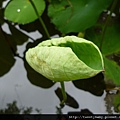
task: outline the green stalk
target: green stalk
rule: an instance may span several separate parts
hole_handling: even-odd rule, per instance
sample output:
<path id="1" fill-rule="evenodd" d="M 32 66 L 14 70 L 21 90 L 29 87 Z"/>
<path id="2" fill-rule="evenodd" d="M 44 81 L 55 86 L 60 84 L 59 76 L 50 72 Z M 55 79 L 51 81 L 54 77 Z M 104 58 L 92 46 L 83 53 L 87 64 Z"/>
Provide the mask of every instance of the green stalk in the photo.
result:
<path id="1" fill-rule="evenodd" d="M 67 100 L 67 96 L 65 91 L 65 87 L 64 82 L 60 82 L 61 86 L 62 94 L 63 95 L 63 99 L 60 104 L 60 105 L 64 105 L 65 101 Z"/>
<path id="2" fill-rule="evenodd" d="M 39 20 L 42 25 L 45 32 L 48 38 L 50 38 L 50 35 L 44 22 L 41 17 L 40 17 L 35 5 L 32 0 L 30 0 L 31 4 L 33 7 L 35 11 L 36 15 L 37 15 Z"/>
<path id="3" fill-rule="evenodd" d="M 118 0 L 113 0 L 113 3 L 111 7 L 109 16 L 107 17 L 105 25 L 104 24 L 103 32 L 100 45 L 100 50 L 102 50 L 102 47 L 105 35 L 107 28 L 109 22 L 112 14 L 117 4 Z"/>

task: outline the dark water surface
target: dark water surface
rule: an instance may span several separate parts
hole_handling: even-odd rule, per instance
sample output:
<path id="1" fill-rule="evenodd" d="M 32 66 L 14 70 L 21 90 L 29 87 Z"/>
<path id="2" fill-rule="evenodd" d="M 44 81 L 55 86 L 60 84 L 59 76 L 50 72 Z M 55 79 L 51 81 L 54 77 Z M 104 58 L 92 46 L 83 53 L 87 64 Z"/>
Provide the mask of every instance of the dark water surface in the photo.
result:
<path id="1" fill-rule="evenodd" d="M 19 107 L 24 106 L 36 108 L 41 109 L 41 113 L 56 113 L 57 109 L 56 110 L 56 106 L 59 106 L 59 100 L 55 93 L 55 90 L 59 87 L 60 87 L 59 83 L 56 84 L 50 88 L 46 89 L 41 88 L 33 85 L 29 82 L 27 78 L 25 69 L 24 68 L 23 63 L 20 59 L 16 58 L 17 60 L 15 65 L 8 74 L 7 74 L 3 77 L 0 78 L 0 92 L 1 90 L 0 97 L 0 108 L 5 108 L 7 103 L 11 103 L 15 100 L 16 100 Z M 91 112 L 96 113 L 106 113 L 105 101 L 104 100 L 106 93 L 104 92 L 102 96 L 96 96 L 86 91 L 82 90 L 79 89 L 74 86 L 72 82 L 66 82 L 65 84 L 66 90 L 68 94 L 75 98 L 79 105 L 79 108 L 73 108 L 66 105 L 62 110 L 63 113 L 66 113 L 70 111 L 79 111 L 82 109 L 89 109 Z M 36 113 L 34 110 L 33 113 Z"/>

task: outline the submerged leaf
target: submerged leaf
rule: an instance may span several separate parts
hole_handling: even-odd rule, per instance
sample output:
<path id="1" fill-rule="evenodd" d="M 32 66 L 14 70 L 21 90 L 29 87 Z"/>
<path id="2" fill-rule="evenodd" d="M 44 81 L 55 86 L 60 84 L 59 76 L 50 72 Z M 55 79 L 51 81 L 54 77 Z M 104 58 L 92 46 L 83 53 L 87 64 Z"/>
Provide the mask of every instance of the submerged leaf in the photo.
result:
<path id="1" fill-rule="evenodd" d="M 14 0 L 10 1 L 5 10 L 5 17 L 9 20 L 13 22 L 20 23 L 20 24 L 24 24 L 29 23 L 37 19 L 38 17 L 30 1 L 28 0 Z M 39 16 L 41 16 L 45 8 L 45 4 L 44 0 L 32 0 L 34 4 L 35 5 L 38 12 Z"/>
<path id="2" fill-rule="evenodd" d="M 39 44 L 35 47 L 34 48 L 30 48 L 26 53 L 26 59 L 30 66 L 39 73 L 51 80 L 59 82 L 62 81 L 68 81 L 82 79 L 88 78 L 94 76 L 102 71 L 103 71 L 104 67 L 103 60 L 102 56 L 97 46 L 91 42 L 87 40 L 73 36 L 65 36 L 67 37 L 55 38 L 50 40 L 44 41 Z"/>

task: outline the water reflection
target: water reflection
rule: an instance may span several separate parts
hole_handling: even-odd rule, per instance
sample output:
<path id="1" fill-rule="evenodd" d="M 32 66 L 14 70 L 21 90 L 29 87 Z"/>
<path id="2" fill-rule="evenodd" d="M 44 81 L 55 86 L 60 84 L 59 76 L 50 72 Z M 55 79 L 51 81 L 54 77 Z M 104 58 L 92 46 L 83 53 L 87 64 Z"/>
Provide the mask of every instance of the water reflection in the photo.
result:
<path id="1" fill-rule="evenodd" d="M 17 101 L 13 101 L 12 103 L 7 103 L 7 107 L 3 109 L 0 109 L 0 114 L 30 114 L 32 111 L 32 107 L 25 107 L 19 108 L 17 105 Z M 38 113 L 41 113 L 39 112 L 41 111 L 37 110 Z"/>
<path id="2" fill-rule="evenodd" d="M 3 65 L 5 64 L 0 64 L 0 69 L 1 71 L 5 70 L 5 72 L 1 75 L 0 80 L 0 108 L 2 109 L 6 108 L 6 103 L 12 103 L 14 100 L 18 102 L 17 103 L 18 107 L 30 106 L 34 109 L 37 108 L 38 110 L 41 109 L 40 113 L 65 113 L 77 111 L 82 112 L 84 112 L 80 110 L 84 110 L 85 113 L 89 111 L 91 113 L 109 113 L 108 109 L 111 109 L 111 107 L 106 109 L 105 104 L 108 104 L 113 106 L 113 103 L 119 111 L 119 95 L 118 93 L 114 94 L 116 95 L 115 99 L 112 104 L 108 100 L 109 93 L 105 91 L 106 87 L 104 81 L 104 75 L 101 73 L 98 75 L 89 79 L 80 80 L 72 82 L 67 82 L 65 83 L 66 91 L 68 98 L 66 102 L 66 105 L 62 108 L 60 108 L 59 104 L 62 98 L 60 87 L 59 83 L 55 83 L 45 78 L 39 74 L 34 71 L 26 62 L 24 58 L 24 54 L 27 49 L 31 47 L 35 46 L 40 42 L 48 38 L 45 35 L 44 31 L 41 26 L 38 22 L 37 19 L 35 22 L 25 25 L 18 25 L 18 29 L 16 29 L 16 25 L 14 23 L 14 25 L 7 21 L 3 19 L 3 10 L 0 9 L 0 15 L 2 19 L 0 20 L 1 26 L 5 23 L 6 24 L 8 25 L 8 29 L 10 30 L 10 33 L 5 32 L 8 30 L 5 30 L 2 29 L 0 33 L 2 43 L 3 42 L 4 43 L 6 39 L 11 43 L 9 48 L 6 44 L 1 44 L 0 50 L 1 52 L 1 58 L 7 57 L 8 61 L 10 61 L 10 57 L 13 61 L 12 64 L 8 69 Z M 51 36 L 56 34 L 60 33 L 54 29 L 56 28 L 50 23 L 49 18 L 46 18 L 44 13 L 43 15 L 43 19 L 46 23 L 46 25 L 50 27 L 48 29 L 50 32 Z M 37 40 L 30 37 L 27 33 L 32 32 L 36 32 L 34 31 L 38 30 L 39 34 L 42 38 L 37 37 Z M 11 50 L 14 54 L 14 57 L 12 53 L 12 55 L 7 52 Z M 38 113 L 35 109 L 32 113 Z M 26 31 L 26 33 L 20 31 L 22 30 Z M 2 6 L 2 2 L 0 2 L 1 7 Z M 20 12 L 19 8 L 17 12 Z M 27 40 L 31 40 L 33 42 L 31 42 Z M 7 58 L 3 59 L 1 60 L 3 61 Z M 116 60 L 116 55 L 115 58 Z M 105 97 L 105 102 L 104 100 Z"/>
<path id="3" fill-rule="evenodd" d="M 67 105 L 73 108 L 79 108 L 79 104 L 78 103 L 75 99 L 76 98 L 74 98 L 66 92 L 67 98 L 66 102 L 65 100 L 65 105 Z M 56 94 L 60 100 L 61 103 L 63 99 L 63 97 L 62 93 L 61 88 L 58 87 L 55 91 Z M 66 106 L 63 105 L 61 106 L 60 104 L 61 109 Z"/>
<path id="4" fill-rule="evenodd" d="M 75 81 L 73 81 L 73 83 L 75 86 L 76 87 L 83 90 L 87 91 L 93 94 L 94 95 L 98 96 L 102 96 L 102 94 L 103 94 L 106 87 L 104 80 L 104 76 L 103 73 L 99 73 L 99 74 L 93 77 L 87 79 L 83 79 Z"/>
<path id="5" fill-rule="evenodd" d="M 0 97 L 0 108 L 5 108 L 7 103 L 12 103 L 12 101 L 16 100 L 18 104 L 18 106 L 30 106 L 34 109 L 36 108 L 41 109 L 41 113 L 56 113 L 56 106 L 60 107 L 59 106 L 59 104 L 60 102 L 54 91 L 57 90 L 60 85 L 59 84 L 59 83 L 54 84 L 52 87 L 46 89 L 33 85 L 28 81 L 22 60 L 18 58 L 16 58 L 16 63 L 14 67 L 12 68 L 10 72 L 3 77 L 0 78 L 0 92 L 1 90 Z M 61 111 L 63 112 L 61 113 L 66 113 L 69 111 L 80 111 L 80 109 L 83 109 L 88 108 L 91 112 L 96 113 L 105 113 L 105 107 L 104 100 L 105 94 L 104 94 L 101 96 L 95 96 L 88 92 L 75 88 L 72 82 L 66 82 L 65 84 L 66 88 L 66 92 L 76 100 L 79 105 L 79 107 L 77 108 L 70 107 L 66 105 L 65 106 Z M 31 112 L 34 113 L 38 113 L 35 111 Z M 15 88 L 17 90 L 17 94 L 15 90 Z"/>

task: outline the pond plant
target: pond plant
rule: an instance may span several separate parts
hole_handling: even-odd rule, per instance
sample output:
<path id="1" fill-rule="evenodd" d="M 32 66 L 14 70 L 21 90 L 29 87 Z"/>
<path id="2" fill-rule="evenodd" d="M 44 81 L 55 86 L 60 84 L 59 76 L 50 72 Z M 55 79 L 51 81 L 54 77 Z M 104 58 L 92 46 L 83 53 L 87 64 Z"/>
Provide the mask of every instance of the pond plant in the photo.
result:
<path id="1" fill-rule="evenodd" d="M 10 30 L 11 34 L 6 33 L 1 27 L 0 32 L 0 40 L 1 38 L 0 51 L 1 56 L 0 63 L 0 76 L 2 76 L 9 72 L 12 67 L 15 63 L 14 55 L 20 58 L 24 61 L 25 70 L 26 68 L 28 78 L 32 84 L 45 88 L 51 87 L 54 83 L 49 80 L 60 82 L 63 93 L 64 99 L 63 104 L 66 98 L 64 85 L 64 81 L 72 81 L 73 83 L 79 79 L 90 78 L 101 72 L 105 70 L 104 74 L 105 82 L 109 82 L 115 86 L 111 89 L 116 89 L 117 85 L 117 91 L 120 91 L 120 27 L 120 0 L 10 0 L 6 6 L 2 9 L 2 4 L 5 0 L 0 2 L 1 9 L 0 10 L 0 22 L 1 26 L 6 23 Z M 44 36 L 39 40 L 35 40 L 29 36 L 19 30 L 22 29 L 29 32 L 38 30 Z M 30 37 L 33 42 L 28 42 L 26 49 L 26 54 L 22 58 L 17 52 L 17 45 L 23 45 Z M 119 106 L 120 103 L 118 99 L 120 99 L 120 95 L 115 95 L 113 103 L 115 106 Z M 57 33 L 60 37 L 51 39 L 52 34 L 53 35 Z M 57 32 L 52 33 L 53 27 Z M 35 71 L 29 67 L 29 65 L 33 67 Z M 25 56 L 29 64 L 26 63 Z M 47 84 L 42 84 L 44 80 Z M 40 78 L 40 82 L 36 80 Z M 21 29 L 17 29 L 18 26 Z M 108 86 L 107 90 L 110 90 Z M 104 65 L 102 64 L 104 60 Z M 30 56 L 33 55 L 33 57 Z"/>
<path id="2" fill-rule="evenodd" d="M 87 78 L 92 77 L 101 72 L 104 70 L 104 65 L 102 55 L 98 47 L 94 44 L 93 43 L 82 38 L 80 38 L 73 36 L 64 36 L 66 37 L 55 38 L 48 40 L 42 42 L 35 47 L 33 48 L 31 48 L 27 51 L 26 56 L 27 61 L 32 68 L 47 78 L 51 80 L 56 82 L 60 82 L 62 90 L 63 98 L 64 98 L 61 104 L 62 104 L 66 101 L 67 97 L 65 91 L 64 81 L 71 81 L 76 80 L 83 79 Z"/>

